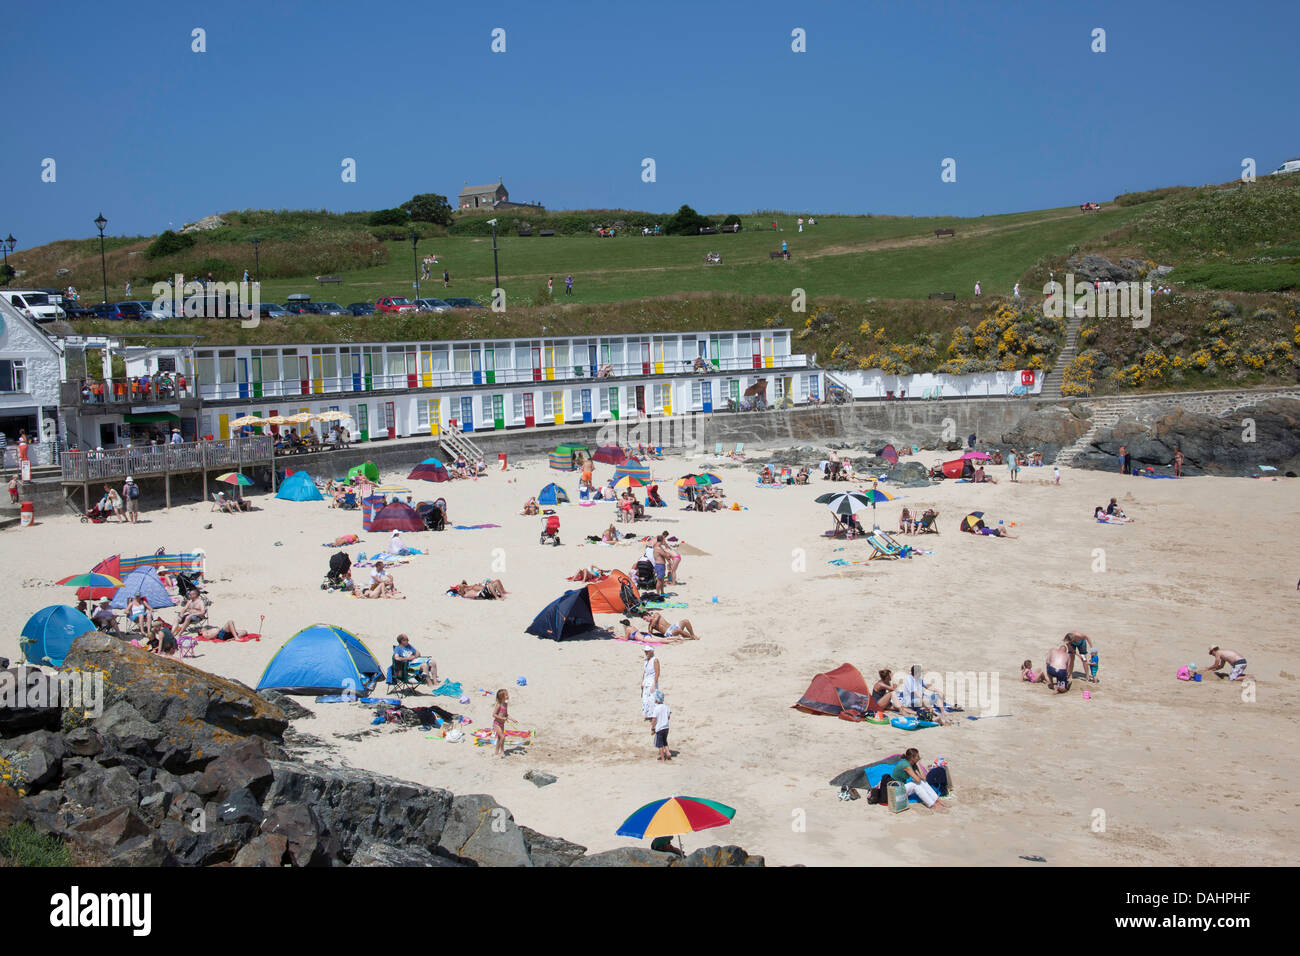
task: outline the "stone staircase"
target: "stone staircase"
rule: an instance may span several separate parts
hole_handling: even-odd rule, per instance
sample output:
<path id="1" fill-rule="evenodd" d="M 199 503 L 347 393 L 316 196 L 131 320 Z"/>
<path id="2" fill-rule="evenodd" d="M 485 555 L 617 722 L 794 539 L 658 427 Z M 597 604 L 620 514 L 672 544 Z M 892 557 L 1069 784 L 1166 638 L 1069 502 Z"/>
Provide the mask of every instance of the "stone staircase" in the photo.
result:
<path id="1" fill-rule="evenodd" d="M 1058 454 L 1054 463 L 1059 466 L 1067 466 L 1090 447 L 1090 443 L 1099 431 L 1113 427 L 1125 413 L 1140 403 L 1142 399 L 1134 398 L 1117 398 L 1088 404 L 1092 411 L 1089 428 L 1072 444 L 1062 449 Z"/>
<path id="2" fill-rule="evenodd" d="M 1045 374 L 1041 394 L 1042 398 L 1058 400 L 1062 398 L 1061 387 L 1064 372 L 1077 354 L 1078 338 L 1082 323 L 1082 317 L 1073 314 L 1067 321 L 1066 342 L 1053 368 Z"/>

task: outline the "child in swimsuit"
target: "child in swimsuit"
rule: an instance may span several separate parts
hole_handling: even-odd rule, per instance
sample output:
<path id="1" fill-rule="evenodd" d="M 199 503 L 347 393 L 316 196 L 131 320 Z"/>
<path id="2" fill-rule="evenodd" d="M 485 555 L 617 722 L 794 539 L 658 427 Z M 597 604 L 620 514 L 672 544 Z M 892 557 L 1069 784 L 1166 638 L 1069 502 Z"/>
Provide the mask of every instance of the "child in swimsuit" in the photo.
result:
<path id="1" fill-rule="evenodd" d="M 496 743 L 494 755 L 504 757 L 505 723 L 510 720 L 508 713 L 508 705 L 509 695 L 507 689 L 499 689 L 496 693 L 496 705 L 493 715 L 493 730 L 496 737 Z"/>
<path id="2" fill-rule="evenodd" d="M 1021 672 L 1021 679 L 1026 682 L 1033 683 L 1046 682 L 1045 674 L 1036 672 L 1032 668 L 1031 661 L 1027 659 L 1022 663 Z"/>

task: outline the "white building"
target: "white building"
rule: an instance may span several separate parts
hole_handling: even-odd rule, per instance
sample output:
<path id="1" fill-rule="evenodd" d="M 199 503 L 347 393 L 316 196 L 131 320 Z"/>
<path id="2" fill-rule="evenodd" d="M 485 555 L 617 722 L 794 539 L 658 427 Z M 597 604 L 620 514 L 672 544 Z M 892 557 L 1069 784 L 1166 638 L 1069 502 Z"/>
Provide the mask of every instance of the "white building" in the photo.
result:
<path id="1" fill-rule="evenodd" d="M 36 464 L 49 463 L 58 432 L 58 413 L 62 367 L 62 350 L 33 322 L 0 298 L 0 429 L 8 440 L 3 464 L 12 468 L 15 461 L 15 444 L 20 429 L 25 429 L 30 439 L 29 459 Z"/>

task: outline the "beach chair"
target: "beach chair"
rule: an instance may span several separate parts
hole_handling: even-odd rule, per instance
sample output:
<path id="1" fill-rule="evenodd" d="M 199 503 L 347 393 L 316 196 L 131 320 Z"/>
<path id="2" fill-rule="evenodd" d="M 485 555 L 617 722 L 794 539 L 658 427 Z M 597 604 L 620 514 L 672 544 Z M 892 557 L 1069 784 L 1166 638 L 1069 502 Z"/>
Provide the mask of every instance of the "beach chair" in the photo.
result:
<path id="1" fill-rule="evenodd" d="M 903 547 L 894 542 L 882 532 L 874 532 L 866 536 L 866 542 L 874 549 L 868 560 L 891 559 L 896 559 L 903 556 Z"/>
<path id="2" fill-rule="evenodd" d="M 716 442 L 714 449 L 714 455 L 718 457 L 724 456 L 724 446 L 722 442 Z"/>
<path id="3" fill-rule="evenodd" d="M 735 447 L 734 451 L 731 453 L 730 457 L 737 458 L 743 458 L 744 456 L 743 452 L 744 446 L 744 442 L 738 442 Z"/>
<path id="4" fill-rule="evenodd" d="M 386 681 L 388 693 L 403 696 L 416 692 L 419 686 L 418 671 L 413 671 L 407 661 L 393 661 L 390 665 L 386 674 Z"/>
<path id="5" fill-rule="evenodd" d="M 923 517 L 916 525 L 916 534 L 922 534 L 931 533 L 938 534 L 939 532 L 937 521 L 938 515 L 937 511 Z"/>

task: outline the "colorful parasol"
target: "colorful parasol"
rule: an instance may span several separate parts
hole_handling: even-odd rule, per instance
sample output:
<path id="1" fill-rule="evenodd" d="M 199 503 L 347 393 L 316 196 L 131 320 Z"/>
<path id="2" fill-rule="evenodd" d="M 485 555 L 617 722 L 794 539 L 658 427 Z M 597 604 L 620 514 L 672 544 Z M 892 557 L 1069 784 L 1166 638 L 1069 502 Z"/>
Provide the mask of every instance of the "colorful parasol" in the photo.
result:
<path id="1" fill-rule="evenodd" d="M 975 531 L 984 526 L 982 520 L 984 512 L 972 512 L 963 518 L 961 522 L 961 531 Z"/>
<path id="2" fill-rule="evenodd" d="M 98 572 L 88 572 L 70 576 L 55 582 L 57 585 L 83 587 L 110 588 L 119 588 L 123 586 L 122 580 L 115 576 Z"/>
<path id="3" fill-rule="evenodd" d="M 626 475 L 618 480 L 615 484 L 615 488 L 635 488 L 646 487 L 646 482 L 632 475 Z"/>
<path id="4" fill-rule="evenodd" d="M 217 476 L 215 480 L 233 485 L 244 486 L 250 486 L 254 484 L 253 480 L 242 474 L 232 472 Z"/>
<path id="5" fill-rule="evenodd" d="M 734 808 L 714 801 L 701 798 L 679 796 L 655 801 L 645 805 L 629 816 L 617 830 L 617 835 L 639 839 L 678 835 L 728 825 L 737 813 Z"/>

